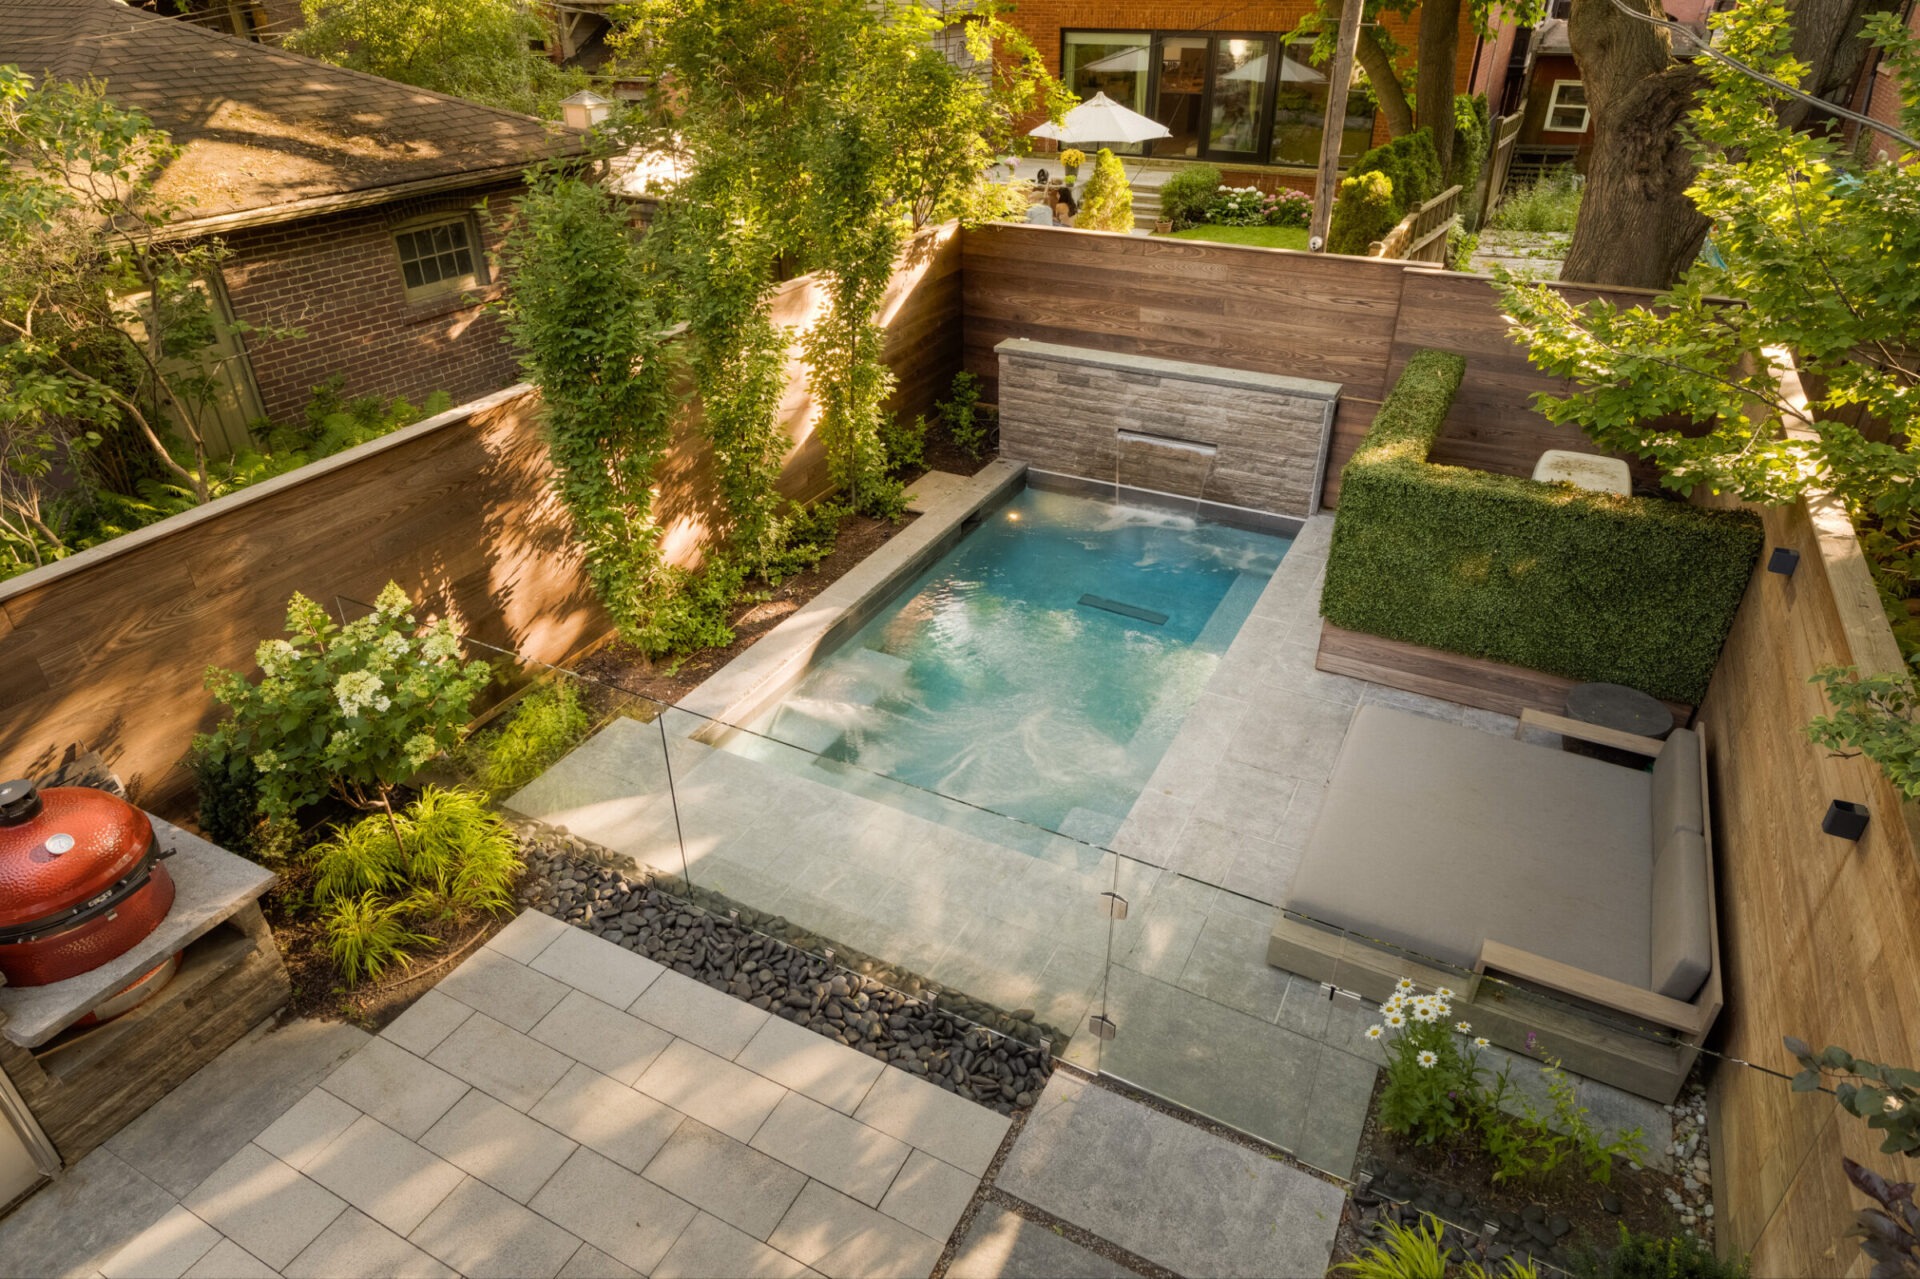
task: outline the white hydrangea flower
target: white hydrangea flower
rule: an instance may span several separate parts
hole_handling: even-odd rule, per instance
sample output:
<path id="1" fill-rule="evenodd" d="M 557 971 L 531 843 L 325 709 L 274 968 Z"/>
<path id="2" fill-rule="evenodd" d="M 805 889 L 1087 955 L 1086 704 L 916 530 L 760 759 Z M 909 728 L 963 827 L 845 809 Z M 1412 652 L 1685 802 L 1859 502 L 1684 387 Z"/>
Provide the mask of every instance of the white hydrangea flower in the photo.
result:
<path id="1" fill-rule="evenodd" d="M 356 716 L 367 707 L 381 694 L 382 686 L 378 676 L 369 671 L 348 671 L 336 681 L 333 691 L 343 714 L 349 717 Z"/>
<path id="2" fill-rule="evenodd" d="M 398 659 L 406 654 L 408 647 L 408 639 L 405 635 L 398 632 L 389 632 L 380 640 L 380 647 L 390 658 Z"/>
<path id="3" fill-rule="evenodd" d="M 269 749 L 261 752 L 252 757 L 252 762 L 257 771 L 264 774 L 280 770 L 285 767 L 275 752 Z"/>
<path id="4" fill-rule="evenodd" d="M 432 738 L 425 734 L 416 734 L 404 744 L 403 750 L 410 762 L 416 767 L 422 766 L 437 753 L 437 748 Z"/>
<path id="5" fill-rule="evenodd" d="M 298 656 L 297 651 L 289 641 L 282 639 L 264 641 L 256 651 L 256 661 L 266 677 L 277 677 L 286 673 Z"/>
<path id="6" fill-rule="evenodd" d="M 1431 1050 L 1423 1050 L 1418 1054 L 1417 1059 L 1419 1065 L 1424 1068 L 1430 1068 L 1437 1064 L 1437 1054 Z"/>
<path id="7" fill-rule="evenodd" d="M 373 707 L 377 712 L 384 713 L 391 708 L 391 698 L 383 694 L 375 699 L 373 703 Z"/>
<path id="8" fill-rule="evenodd" d="M 423 655 L 430 661 L 443 662 L 458 655 L 458 643 L 454 636 L 445 630 L 436 630 L 425 639 L 422 648 Z"/>

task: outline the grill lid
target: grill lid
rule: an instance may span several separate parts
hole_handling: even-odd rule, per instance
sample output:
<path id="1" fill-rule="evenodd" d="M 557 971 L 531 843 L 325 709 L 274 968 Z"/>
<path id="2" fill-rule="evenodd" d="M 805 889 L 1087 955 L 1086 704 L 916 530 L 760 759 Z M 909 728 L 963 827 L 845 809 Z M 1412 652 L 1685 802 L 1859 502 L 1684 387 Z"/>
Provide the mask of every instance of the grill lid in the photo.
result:
<path id="1" fill-rule="evenodd" d="M 0 933 L 10 933 L 53 917 L 67 915 L 120 885 L 142 867 L 154 846 L 153 827 L 143 812 L 108 792 L 85 787 L 36 788 L 29 780 L 0 784 Z"/>

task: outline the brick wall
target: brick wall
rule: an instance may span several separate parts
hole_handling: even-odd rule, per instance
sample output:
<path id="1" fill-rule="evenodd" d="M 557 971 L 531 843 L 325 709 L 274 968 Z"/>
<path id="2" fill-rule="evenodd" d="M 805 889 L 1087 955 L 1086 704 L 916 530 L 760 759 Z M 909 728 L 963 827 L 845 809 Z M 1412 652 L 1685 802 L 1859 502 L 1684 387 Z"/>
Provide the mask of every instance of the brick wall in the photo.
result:
<path id="1" fill-rule="evenodd" d="M 403 395 L 416 403 L 434 391 L 446 391 L 459 404 L 517 381 L 514 355 L 503 342 L 503 321 L 484 304 L 498 294 L 499 238 L 490 225 L 493 216 L 504 216 L 518 186 L 446 194 L 285 224 L 237 231 L 225 237 L 231 255 L 223 273 L 235 317 L 256 330 L 245 339 L 266 415 L 278 421 L 298 421 L 316 385 L 338 374 L 349 394 Z M 476 291 L 417 302 L 407 298 L 392 234 L 396 226 L 424 216 L 475 210 L 491 284 Z M 302 336 L 273 338 L 263 332 L 297 328 Z"/>

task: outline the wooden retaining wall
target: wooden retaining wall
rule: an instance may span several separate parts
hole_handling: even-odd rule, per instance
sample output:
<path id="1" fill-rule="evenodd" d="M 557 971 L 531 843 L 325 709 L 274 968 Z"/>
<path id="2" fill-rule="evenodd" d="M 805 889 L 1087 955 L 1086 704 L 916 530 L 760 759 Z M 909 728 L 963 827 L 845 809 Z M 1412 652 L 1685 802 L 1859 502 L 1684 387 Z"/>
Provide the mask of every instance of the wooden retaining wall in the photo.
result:
<path id="1" fill-rule="evenodd" d="M 1457 352 L 1469 360 L 1466 378 L 1433 454 L 1433 461 L 1511 474 L 1528 475 L 1541 452 L 1556 447 L 1595 451 L 1579 429 L 1549 425 L 1531 406 L 1534 392 L 1563 392 L 1567 383 L 1533 369 L 1510 336 L 1490 281 L 1414 263 L 998 223 L 966 232 L 962 241 L 965 367 L 985 381 L 984 399 L 997 398 L 995 345 L 1014 337 L 1342 383 L 1323 500 L 1336 505 L 1341 470 L 1371 423 L 1380 402 L 1414 352 L 1429 346 Z M 1649 295 L 1609 289 L 1608 295 L 1631 303 Z M 1567 290 L 1578 301 L 1595 295 L 1589 290 Z"/>
<path id="2" fill-rule="evenodd" d="M 535 393 L 517 386 L 0 585 L 0 777 L 41 773 L 73 747 L 100 750 L 140 803 L 165 815 L 190 815 L 190 779 L 180 764 L 192 734 L 215 719 L 201 676 L 207 664 L 250 670 L 256 644 L 281 632 L 287 598 L 297 590 L 331 606 L 337 596 L 369 600 L 389 578 L 476 637 L 542 661 L 557 661 L 606 634 L 608 622 L 587 586 L 564 512 L 553 495 Z M 899 374 L 896 411 L 923 414 L 948 387 L 960 360 L 958 235 L 950 228 L 919 236 L 904 255 L 886 304 L 889 361 Z M 718 505 L 705 448 L 690 422 L 683 422 L 677 443 L 661 467 L 658 511 L 677 559 L 697 558 Z M 813 406 L 796 353 L 782 415 L 795 442 L 780 483 L 788 493 L 810 497 L 826 489 L 825 458 L 812 432 Z M 804 327 L 818 307 L 817 282 L 805 277 L 785 284 L 774 302 L 777 319 Z"/>
<path id="3" fill-rule="evenodd" d="M 1853 664 L 1870 673 L 1904 669 L 1851 530 L 1840 512 L 1801 505 L 1763 512 L 1769 545 L 1799 549 L 1802 562 L 1791 579 L 1757 570 L 1698 715 L 1711 732 L 1722 934 L 1728 999 L 1715 1046 L 1731 1056 L 1788 1073 L 1798 1069 L 1780 1041 L 1791 1034 L 1819 1048 L 1832 1042 L 1871 1060 L 1920 1068 L 1920 861 L 1916 861 L 1916 815 L 1872 763 L 1834 757 L 1807 741 L 1803 726 L 1827 707 L 1808 677 L 1825 664 Z M 1751 1252 L 1756 1277 L 1865 1274 L 1855 1241 L 1844 1236 L 1864 1198 L 1854 1194 L 1841 1172 L 1843 1154 L 1898 1180 L 1914 1180 L 1915 1163 L 1877 1155 L 1878 1137 L 1824 1094 L 1792 1094 L 1784 1080 L 1724 1062 L 1710 1080 L 1716 1213 L 1722 1251 Z M 1857 845 L 1820 833 L 1820 820 L 1833 798 L 1865 803 L 1872 812 L 1866 835 Z"/>

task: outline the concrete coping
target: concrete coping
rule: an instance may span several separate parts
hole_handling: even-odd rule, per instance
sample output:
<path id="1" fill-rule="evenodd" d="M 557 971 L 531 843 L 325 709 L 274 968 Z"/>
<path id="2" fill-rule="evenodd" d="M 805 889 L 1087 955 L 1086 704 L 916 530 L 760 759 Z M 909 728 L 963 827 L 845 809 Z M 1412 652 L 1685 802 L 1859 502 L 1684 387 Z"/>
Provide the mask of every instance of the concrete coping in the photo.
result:
<path id="1" fill-rule="evenodd" d="M 1341 384 L 1302 378 L 1056 344 L 1021 338 L 1008 338 L 995 346 L 995 354 L 1002 358 L 1013 356 L 1100 368 L 1121 373 L 1168 378 L 1329 401 L 1338 400 L 1343 388 Z"/>
<path id="2" fill-rule="evenodd" d="M 930 471 L 909 489 L 909 509 L 919 511 L 918 518 L 677 703 L 675 709 L 700 717 L 702 722 L 681 725 L 681 733 L 712 744 L 751 719 L 795 684 L 808 670 L 817 654 L 827 649 L 845 633 L 865 623 L 881 605 L 957 540 L 971 515 L 1002 500 L 1022 483 L 1027 465 L 997 459 L 972 477 Z"/>
<path id="3" fill-rule="evenodd" d="M 102 965 L 64 981 L 41 986 L 21 987 L 0 986 L 0 1035 L 23 1047 L 38 1047 L 81 1018 L 96 1005 L 174 953 L 187 947 L 259 897 L 277 878 L 273 872 L 149 814 L 168 871 L 176 885 L 176 900 L 155 931 L 124 953 Z"/>

